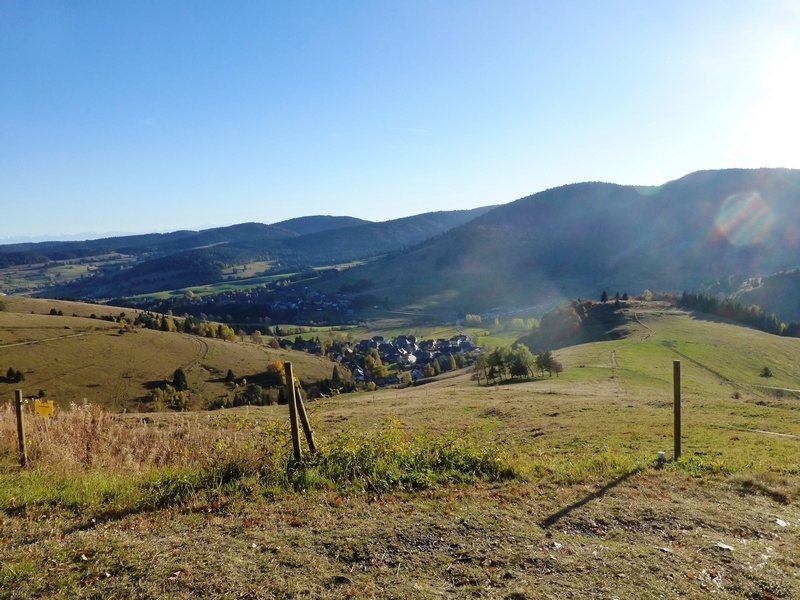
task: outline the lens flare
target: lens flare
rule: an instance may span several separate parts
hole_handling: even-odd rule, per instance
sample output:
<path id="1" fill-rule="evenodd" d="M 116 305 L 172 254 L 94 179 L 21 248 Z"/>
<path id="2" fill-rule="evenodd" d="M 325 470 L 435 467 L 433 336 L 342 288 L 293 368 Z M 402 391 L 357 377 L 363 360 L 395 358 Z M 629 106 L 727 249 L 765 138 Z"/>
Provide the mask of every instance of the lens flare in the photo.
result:
<path id="1" fill-rule="evenodd" d="M 744 246 L 761 244 L 766 238 L 774 220 L 774 216 L 770 208 L 763 200 L 758 192 L 748 192 L 727 197 L 716 216 L 716 225 L 720 232 L 735 246 Z"/>

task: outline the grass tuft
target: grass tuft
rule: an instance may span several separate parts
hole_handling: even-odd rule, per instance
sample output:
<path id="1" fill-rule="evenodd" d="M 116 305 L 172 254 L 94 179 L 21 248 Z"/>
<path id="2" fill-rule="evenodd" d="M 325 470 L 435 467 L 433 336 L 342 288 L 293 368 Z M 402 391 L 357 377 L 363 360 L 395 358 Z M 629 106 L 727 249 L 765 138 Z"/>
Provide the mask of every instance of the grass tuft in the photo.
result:
<path id="1" fill-rule="evenodd" d="M 478 480 L 499 481 L 516 477 L 519 473 L 504 449 L 479 445 L 457 434 L 435 435 L 419 433 L 412 436 L 401 430 L 396 420 L 391 420 L 376 434 L 361 434 L 343 433 L 337 436 L 303 468 L 313 469 L 321 479 L 358 491 L 379 494 L 397 490 L 413 490 L 426 489 L 440 484 L 473 482 Z"/>

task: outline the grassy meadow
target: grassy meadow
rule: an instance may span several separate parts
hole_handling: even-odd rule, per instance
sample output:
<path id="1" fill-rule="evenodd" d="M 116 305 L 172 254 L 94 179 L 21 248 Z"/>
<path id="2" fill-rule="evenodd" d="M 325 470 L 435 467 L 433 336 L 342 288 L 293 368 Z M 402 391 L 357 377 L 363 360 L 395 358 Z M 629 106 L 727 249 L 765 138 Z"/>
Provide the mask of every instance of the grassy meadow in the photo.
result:
<path id="1" fill-rule="evenodd" d="M 224 380 L 228 368 L 239 378 L 263 372 L 268 362 L 292 360 L 299 379 L 313 381 L 329 377 L 333 369 L 329 360 L 306 354 L 273 349 L 246 341 L 233 342 L 178 333 L 143 329 L 122 334 L 118 324 L 89 316 L 119 315 L 123 309 L 63 301 L 7 298 L 8 311 L 0 312 L 0 376 L 10 367 L 24 372 L 25 380 L 19 383 L 0 382 L 0 398 L 8 402 L 14 398 L 14 389 L 23 388 L 25 395 L 35 395 L 41 390 L 62 409 L 72 404 L 89 403 L 113 412 L 136 411 L 152 389 L 171 379 L 177 367 L 184 369 L 191 391 L 190 406 L 200 409 L 209 401 L 230 392 Z M 53 309 L 63 312 L 63 317 L 49 314 Z M 135 311 L 124 309 L 132 317 Z"/>
<path id="2" fill-rule="evenodd" d="M 657 598 L 661 597 L 800 598 L 800 401 L 792 390 L 800 390 L 800 340 L 781 338 L 654 304 L 637 304 L 631 312 L 624 339 L 566 348 L 555 353 L 566 369 L 558 376 L 479 387 L 466 371 L 449 372 L 422 385 L 341 396 L 308 404 L 320 452 L 295 465 L 290 459 L 287 408 L 280 406 L 141 416 L 112 414 L 93 405 L 60 409 L 52 419 L 28 417 L 30 468 L 18 470 L 14 418 L 10 405 L 0 410 L 0 597 L 237 598 Z M 672 457 L 672 372 L 674 359 L 682 361 L 683 457 Z M 655 463 L 659 449 L 668 454 L 665 465 Z M 766 365 L 774 377 L 760 377 Z"/>

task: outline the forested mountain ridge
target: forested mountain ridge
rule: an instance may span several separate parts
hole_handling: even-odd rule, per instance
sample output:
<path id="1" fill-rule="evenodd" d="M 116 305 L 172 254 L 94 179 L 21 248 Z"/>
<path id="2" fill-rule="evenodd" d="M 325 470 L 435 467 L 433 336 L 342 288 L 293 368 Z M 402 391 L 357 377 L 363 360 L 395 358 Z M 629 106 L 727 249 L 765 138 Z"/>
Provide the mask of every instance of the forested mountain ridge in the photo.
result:
<path id="1" fill-rule="evenodd" d="M 527 306 L 554 302 L 574 296 L 598 297 L 601 290 L 639 292 L 646 288 L 667 291 L 698 290 L 732 274 L 754 276 L 791 268 L 800 264 L 800 170 L 778 169 L 700 171 L 657 187 L 642 187 L 593 182 L 560 186 L 505 204 L 409 251 L 354 271 L 351 276 L 371 279 L 381 296 L 404 297 L 407 304 L 426 307 L 447 306 L 466 312 L 479 312 L 499 306 Z"/>
<path id="2" fill-rule="evenodd" d="M 383 258 L 339 273 L 335 280 L 304 281 L 331 293 L 360 280 L 371 281 L 370 293 L 382 300 L 383 304 L 445 314 L 481 312 L 500 307 L 549 305 L 569 297 L 597 297 L 599 291 L 639 293 L 645 289 L 673 292 L 711 290 L 719 280 L 761 277 L 800 266 L 800 169 L 727 169 L 697 172 L 659 186 L 634 186 L 597 182 L 577 183 L 550 189 L 505 204 L 464 211 L 435 212 L 379 223 L 348 217 L 304 217 L 270 225 L 248 223 L 193 232 L 184 231 L 78 242 L 49 242 L 0 246 L 0 260 L 6 267 L 28 260 L 55 261 L 104 252 L 122 253 L 128 262 L 67 282 L 52 279 L 44 295 L 77 298 L 110 298 L 219 282 L 253 262 L 281 272 L 302 272 L 314 267 L 336 265 L 364 258 Z"/>
<path id="3" fill-rule="evenodd" d="M 100 255 L 124 255 L 129 259 L 126 264 L 97 269 L 90 278 L 54 281 L 38 294 L 75 298 L 109 298 L 219 282 L 223 277 L 223 269 L 258 262 L 269 262 L 284 270 L 334 264 L 375 256 L 413 245 L 444 232 L 488 211 L 491 207 L 477 209 L 435 212 L 378 223 L 347 217 L 314 216 L 295 219 L 271 225 L 247 223 L 198 231 L 183 231 L 166 234 L 150 234 L 71 242 L 41 242 L 0 246 L 0 268 L 80 259 Z M 0 291 L 19 291 L 3 289 L 0 277 Z"/>

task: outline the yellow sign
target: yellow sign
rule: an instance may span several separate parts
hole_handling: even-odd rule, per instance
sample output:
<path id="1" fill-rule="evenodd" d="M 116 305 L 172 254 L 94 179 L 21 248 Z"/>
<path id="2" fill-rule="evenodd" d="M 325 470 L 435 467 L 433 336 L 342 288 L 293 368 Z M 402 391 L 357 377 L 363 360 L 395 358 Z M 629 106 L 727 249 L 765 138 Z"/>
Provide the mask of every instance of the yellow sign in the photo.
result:
<path id="1" fill-rule="evenodd" d="M 53 406 L 54 408 L 53 400 L 46 400 L 34 399 L 34 414 L 37 416 L 46 416 L 51 417 L 53 414 Z"/>

